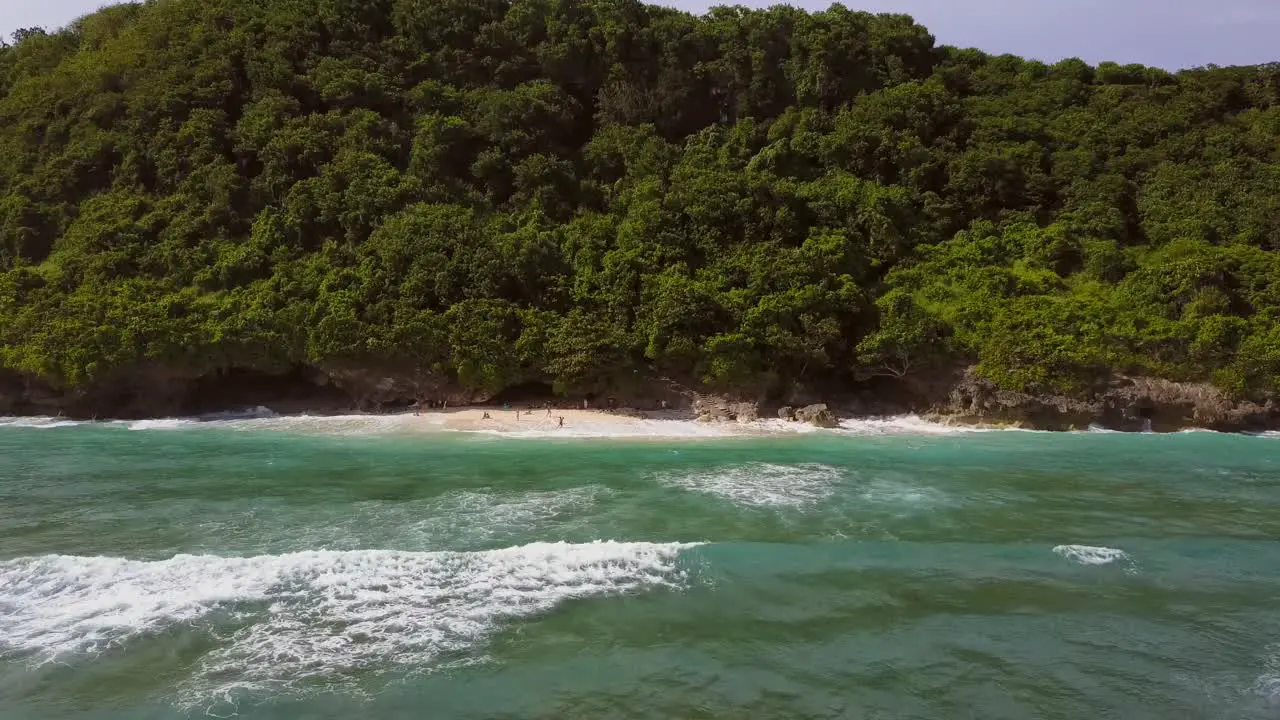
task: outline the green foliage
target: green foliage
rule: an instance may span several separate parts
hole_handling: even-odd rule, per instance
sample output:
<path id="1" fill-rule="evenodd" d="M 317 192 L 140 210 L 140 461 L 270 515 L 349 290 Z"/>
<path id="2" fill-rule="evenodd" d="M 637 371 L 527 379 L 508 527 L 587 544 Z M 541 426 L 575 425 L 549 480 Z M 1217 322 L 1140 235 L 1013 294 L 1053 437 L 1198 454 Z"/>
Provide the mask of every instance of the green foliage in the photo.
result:
<path id="1" fill-rule="evenodd" d="M 652 372 L 736 389 L 777 390 L 800 380 L 845 383 L 969 364 L 1006 389 L 1084 392 L 1116 371 L 1211 381 L 1238 394 L 1274 393 L 1280 389 L 1280 88 L 1275 67 L 1201 69 L 1174 74 L 1134 65 L 1035 62 L 943 47 L 909 17 L 830 10 L 715 8 L 703 17 L 627 0 L 376 0 L 154 0 L 100 10 L 55 33 L 26 29 L 0 48 L 0 366 L 66 385 L 106 382 L 117 372 L 154 362 L 189 370 L 370 367 L 436 374 L 491 391 L 529 381 L 550 382 L 562 392 L 605 391 Z"/>

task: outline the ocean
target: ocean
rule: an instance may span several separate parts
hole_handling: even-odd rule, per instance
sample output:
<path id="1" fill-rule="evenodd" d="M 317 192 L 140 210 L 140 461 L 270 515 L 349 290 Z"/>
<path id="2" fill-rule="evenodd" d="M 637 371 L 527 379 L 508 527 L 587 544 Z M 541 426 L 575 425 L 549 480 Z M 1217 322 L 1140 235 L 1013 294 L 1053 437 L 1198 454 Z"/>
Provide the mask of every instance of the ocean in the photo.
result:
<path id="1" fill-rule="evenodd" d="M 586 429 L 528 434 L 433 431 L 411 416 L 267 417 L 85 423 L 49 419 L 0 419 L 0 720 L 66 718 L 1046 718 L 1280 718 L 1280 438 L 1271 435 L 972 432 L 908 419 L 848 422 L 840 430 L 799 432 L 767 424 L 751 435 L 684 423 L 643 423 L 625 436 Z"/>

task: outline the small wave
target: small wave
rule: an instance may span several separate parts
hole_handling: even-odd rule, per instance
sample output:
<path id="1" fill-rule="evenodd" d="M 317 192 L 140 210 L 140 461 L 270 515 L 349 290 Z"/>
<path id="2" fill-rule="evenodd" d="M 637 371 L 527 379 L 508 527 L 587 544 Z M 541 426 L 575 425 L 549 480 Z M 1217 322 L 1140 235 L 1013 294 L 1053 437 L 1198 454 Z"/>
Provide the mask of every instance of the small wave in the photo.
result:
<path id="1" fill-rule="evenodd" d="M 1066 559 L 1085 565 L 1104 565 L 1119 561 L 1130 561 L 1129 555 L 1122 550 L 1114 548 L 1079 545 L 1060 545 L 1053 548 L 1053 552 Z"/>
<path id="2" fill-rule="evenodd" d="M 175 418 L 168 418 L 166 419 L 153 419 L 134 421 L 129 421 L 125 423 L 126 427 L 130 430 L 138 431 L 153 430 L 177 430 L 194 423 L 194 420 Z"/>
<path id="3" fill-rule="evenodd" d="M 269 408 L 262 406 L 257 406 L 253 408 L 237 411 L 225 411 L 202 414 L 196 418 L 202 421 L 233 420 L 262 419 L 280 417 L 277 413 Z"/>
<path id="4" fill-rule="evenodd" d="M 0 417 L 0 427 L 8 427 L 38 429 L 47 429 L 73 427 L 88 424 L 84 421 L 77 421 L 45 416 L 37 416 L 35 417 Z"/>
<path id="5" fill-rule="evenodd" d="M 265 408 L 260 408 L 263 412 L 253 411 L 213 414 L 194 417 L 131 421 L 124 423 L 131 430 L 219 429 L 244 432 L 263 431 L 327 435 L 371 435 L 403 432 L 423 429 L 423 424 L 411 414 L 364 415 L 360 414 L 324 416 L 310 415 L 277 415 Z M 426 429 L 434 429 L 428 424 Z"/>
<path id="6" fill-rule="evenodd" d="M 745 423 L 709 423 L 690 420 L 617 418 L 604 414 L 560 427 L 537 418 L 528 429 L 452 428 L 447 426 L 449 415 L 438 413 L 411 414 L 277 415 L 265 407 L 256 411 L 195 417 L 133 421 L 125 424 L 133 430 L 163 430 L 205 428 L 219 428 L 240 431 L 272 431 L 328 435 L 367 435 L 446 431 L 511 439 L 545 439 L 549 438 L 688 439 L 823 433 L 853 436 L 894 435 L 950 435 L 1003 430 L 998 429 L 948 425 L 926 420 L 914 415 L 844 420 L 837 429 L 822 429 L 805 423 L 768 419 Z"/>
<path id="7" fill-rule="evenodd" d="M 419 538 L 437 548 L 448 542 L 480 543 L 520 535 L 535 536 L 566 516 L 588 517 L 596 504 L 610 493 L 609 489 L 597 484 L 561 490 L 512 494 L 468 491 L 453 492 L 434 499 L 427 504 L 407 508 L 416 518 L 395 516 L 395 526 L 405 529 L 400 531 Z M 371 518 L 360 518 L 359 523 L 366 527 Z"/>
<path id="8" fill-rule="evenodd" d="M 236 545 L 238 552 L 265 554 L 300 547 L 346 550 L 392 546 L 405 550 L 440 550 L 502 547 L 532 537 L 562 536 L 566 526 L 583 527 L 613 491 L 602 485 L 588 485 L 554 490 L 514 492 L 485 489 L 456 490 L 425 498 L 386 500 L 371 499 L 353 502 L 344 513 L 332 517 L 325 509 L 290 509 L 298 522 L 281 525 L 277 517 L 277 502 L 263 499 L 246 512 L 220 513 L 202 523 L 196 531 L 202 539 L 197 547 L 219 547 L 219 537 L 252 538 L 252 545 Z"/>
<path id="9" fill-rule="evenodd" d="M 502 430 L 480 429 L 455 431 L 515 439 L 574 438 L 643 438 L 666 439 L 730 437 L 743 434 L 742 429 L 728 423 L 718 424 L 676 420 L 637 420 L 625 423 L 610 422 L 607 416 L 601 416 L 601 420 L 564 427 L 556 427 L 549 424 L 536 426 L 528 430 Z"/>
<path id="10" fill-rule="evenodd" d="M 708 471 L 661 474 L 657 479 L 665 485 L 716 496 L 744 506 L 765 507 L 783 506 L 798 507 L 814 504 L 830 496 L 843 474 L 840 468 L 814 463 L 791 465 L 764 463 L 753 463 L 745 465 Z"/>
<path id="11" fill-rule="evenodd" d="M 971 426 L 951 425 L 927 420 L 916 415 L 871 418 L 846 419 L 840 422 L 839 432 L 856 435 L 951 435 L 1004 430 L 1004 428 L 987 428 Z"/>
<path id="12" fill-rule="evenodd" d="M 881 477 L 873 479 L 862 487 L 861 497 L 866 501 L 873 504 L 914 508 L 919 508 L 940 505 L 949 500 L 945 494 L 934 488 L 919 485 L 906 478 Z"/>
<path id="13" fill-rule="evenodd" d="M 1280 644 L 1274 644 L 1267 648 L 1267 656 L 1264 663 L 1264 671 L 1255 682 L 1254 691 L 1266 699 L 1271 704 L 1280 705 Z"/>
<path id="14" fill-rule="evenodd" d="M 249 691 L 272 692 L 299 680 L 333 685 L 354 682 L 353 675 L 391 666 L 425 668 L 477 649 L 510 620 L 541 614 L 566 601 L 684 585 L 687 579 L 677 560 L 688 544 L 598 542 L 586 544 L 541 543 L 484 552 L 315 551 L 241 558 L 181 555 L 157 562 L 108 557 L 44 556 L 0 561 L 0 654 L 41 662 L 106 652 L 139 637 L 184 626 L 212 631 L 222 623 L 235 623 L 227 632 L 214 632 L 220 643 L 200 659 L 187 689 L 191 702 Z"/>
<path id="15" fill-rule="evenodd" d="M 767 434 L 810 434 L 824 431 L 824 429 L 804 422 L 792 421 L 777 419 L 766 419 L 744 424 L 744 428 Z"/>

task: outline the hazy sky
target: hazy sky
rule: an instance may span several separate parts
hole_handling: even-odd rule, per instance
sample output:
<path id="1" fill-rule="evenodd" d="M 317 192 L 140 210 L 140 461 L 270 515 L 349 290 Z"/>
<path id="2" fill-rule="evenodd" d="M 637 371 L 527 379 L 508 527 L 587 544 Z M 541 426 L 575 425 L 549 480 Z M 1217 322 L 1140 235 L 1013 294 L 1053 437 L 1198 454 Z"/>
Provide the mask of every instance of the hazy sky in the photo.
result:
<path id="1" fill-rule="evenodd" d="M 1215 63 L 1220 65 L 1261 63 L 1280 60 L 1280 3 L 1276 0 L 847 0 L 847 7 L 882 12 L 906 12 L 930 29 L 941 43 L 976 47 L 994 53 L 1008 52 L 1050 61 L 1076 55 L 1094 63 L 1100 61 L 1139 62 L 1173 69 Z M 16 28 L 33 26 L 58 27 L 101 6 L 105 0 L 0 0 L 0 34 L 6 37 Z M 665 0 L 669 4 L 699 12 L 714 4 L 735 4 L 703 0 Z M 808 9 L 826 8 L 828 0 L 792 0 L 791 4 Z M 741 4 L 758 7 L 776 4 L 767 0 L 742 0 Z"/>

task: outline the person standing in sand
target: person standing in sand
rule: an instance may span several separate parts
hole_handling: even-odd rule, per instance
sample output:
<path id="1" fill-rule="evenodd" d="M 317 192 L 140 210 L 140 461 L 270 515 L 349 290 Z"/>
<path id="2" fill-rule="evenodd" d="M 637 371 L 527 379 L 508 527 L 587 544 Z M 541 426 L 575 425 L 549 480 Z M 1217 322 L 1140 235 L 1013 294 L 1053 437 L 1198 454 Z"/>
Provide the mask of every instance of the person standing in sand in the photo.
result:
<path id="1" fill-rule="evenodd" d="M 558 426 L 562 428 L 563 426 L 564 428 L 564 418 L 563 416 L 559 416 L 558 421 Z"/>

